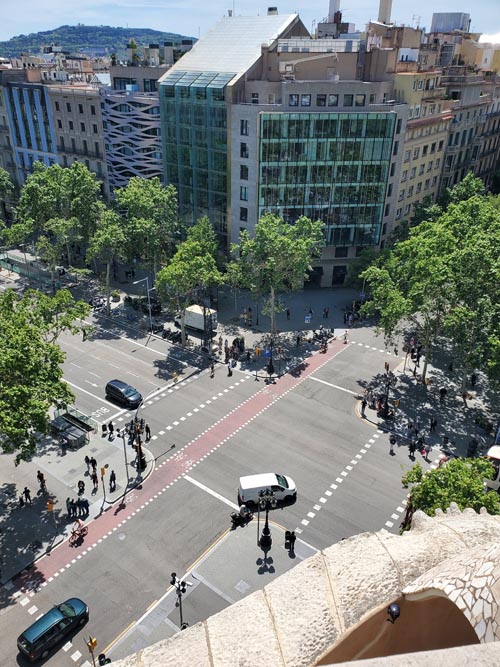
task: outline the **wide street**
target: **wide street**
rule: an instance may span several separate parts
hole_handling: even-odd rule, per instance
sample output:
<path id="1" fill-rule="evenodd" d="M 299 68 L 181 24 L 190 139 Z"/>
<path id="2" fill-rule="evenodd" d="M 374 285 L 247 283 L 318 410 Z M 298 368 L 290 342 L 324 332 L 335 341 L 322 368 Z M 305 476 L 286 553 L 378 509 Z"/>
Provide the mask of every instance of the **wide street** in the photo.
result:
<path id="1" fill-rule="evenodd" d="M 314 551 L 362 531 L 385 529 L 397 531 L 404 508 L 400 474 L 411 464 L 404 447 L 390 457 L 388 438 L 373 422 L 359 418 L 357 397 L 364 381 L 383 371 L 387 359 L 393 368 L 403 360 L 387 352 L 369 328 L 354 328 L 346 345 L 340 336 L 324 355 L 303 345 L 304 363 L 271 385 L 257 379 L 249 372 L 237 369 L 230 378 L 224 365 L 218 365 L 212 379 L 202 356 L 194 352 L 185 352 L 158 338 L 151 339 L 110 324 L 96 329 L 91 339 L 84 342 L 80 337 L 63 336 L 60 343 L 67 354 L 65 376 L 77 397 L 76 406 L 100 422 L 112 420 L 118 428 L 133 416 L 104 399 L 104 384 L 115 377 L 131 383 L 147 398 L 139 414 L 149 423 L 153 436 L 148 447 L 155 459 L 154 470 L 142 486 L 130 493 L 123 505 L 116 504 L 91 524 L 83 545 L 75 549 L 64 542 L 2 591 L 1 626 L 4 642 L 0 665 L 24 664 L 16 650 L 15 639 L 21 630 L 56 603 L 74 595 L 85 600 L 90 608 L 90 622 L 44 663 L 56 666 L 91 664 L 84 640 L 90 634 L 98 638 L 99 650 L 112 645 L 108 653 L 111 658 L 127 654 L 117 639 L 127 630 L 130 635 L 137 620 L 160 613 L 155 605 L 170 587 L 170 572 L 185 575 L 230 527 L 230 512 L 236 507 L 238 480 L 241 475 L 272 471 L 292 476 L 299 490 L 296 503 L 272 510 L 271 521 L 293 531 Z M 208 576 L 204 586 L 192 590 L 189 598 L 190 622 L 201 620 L 252 590 L 215 595 L 218 589 Z M 149 641 L 172 635 L 178 627 L 178 615 L 170 595 L 171 616 L 151 623 L 156 629 Z M 237 571 L 244 554 L 220 566 Z M 174 371 L 180 376 L 176 384 L 171 380 Z M 284 547 L 275 540 L 274 552 Z"/>

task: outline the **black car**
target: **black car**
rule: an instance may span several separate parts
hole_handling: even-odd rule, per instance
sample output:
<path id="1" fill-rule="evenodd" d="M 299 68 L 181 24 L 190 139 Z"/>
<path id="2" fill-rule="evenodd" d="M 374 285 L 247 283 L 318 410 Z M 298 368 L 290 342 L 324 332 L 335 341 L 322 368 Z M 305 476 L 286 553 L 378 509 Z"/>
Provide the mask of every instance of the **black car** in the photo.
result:
<path id="1" fill-rule="evenodd" d="M 107 398 L 133 409 L 137 408 L 142 403 L 143 397 L 134 387 L 122 381 L 116 379 L 108 382 L 105 389 L 106 397 Z"/>

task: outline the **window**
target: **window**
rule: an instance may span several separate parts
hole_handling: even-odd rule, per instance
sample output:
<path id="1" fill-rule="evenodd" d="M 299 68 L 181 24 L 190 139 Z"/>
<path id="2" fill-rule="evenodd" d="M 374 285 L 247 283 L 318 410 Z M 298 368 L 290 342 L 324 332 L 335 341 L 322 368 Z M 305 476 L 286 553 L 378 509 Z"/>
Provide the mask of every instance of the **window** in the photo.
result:
<path id="1" fill-rule="evenodd" d="M 289 97 L 289 106 L 298 106 L 299 100 L 299 95 L 297 94 L 290 94 Z"/>
<path id="2" fill-rule="evenodd" d="M 345 94 L 343 98 L 344 102 L 344 106 L 348 107 L 352 107 L 353 106 L 354 96 L 351 94 Z"/>
<path id="3" fill-rule="evenodd" d="M 248 201 L 248 187 L 246 186 L 240 186 L 240 200 L 243 201 Z"/>
<path id="4" fill-rule="evenodd" d="M 243 136 L 248 136 L 249 125 L 248 120 L 246 120 L 242 119 L 241 121 L 240 119 L 240 134 Z"/>
<path id="5" fill-rule="evenodd" d="M 396 212 L 396 219 L 400 219 L 402 215 L 402 208 L 398 208 Z"/>
<path id="6" fill-rule="evenodd" d="M 309 94 L 302 94 L 301 97 L 301 106 L 303 107 L 307 107 L 311 106 L 311 95 Z"/>
<path id="7" fill-rule="evenodd" d="M 57 119 L 57 123 L 58 129 L 62 129 L 62 123 L 61 119 Z"/>
<path id="8" fill-rule="evenodd" d="M 83 106 L 82 104 L 78 104 L 78 110 L 80 114 L 83 114 Z"/>
<path id="9" fill-rule="evenodd" d="M 436 169 L 440 167 L 440 158 L 437 158 L 435 161 L 435 167 Z"/>
<path id="10" fill-rule="evenodd" d="M 335 250 L 335 257 L 340 258 L 344 258 L 348 256 L 348 247 L 336 247 Z"/>
<path id="11" fill-rule="evenodd" d="M 259 94 L 257 93 L 252 93 L 251 96 L 251 100 L 252 104 L 258 104 L 259 102 Z"/>
<path id="12" fill-rule="evenodd" d="M 55 107 L 56 111 L 60 111 L 60 105 L 58 101 L 55 102 Z"/>
<path id="13" fill-rule="evenodd" d="M 432 179 L 432 186 L 434 187 L 436 185 L 437 181 L 437 176 L 434 176 Z"/>
<path id="14" fill-rule="evenodd" d="M 328 97 L 328 106 L 338 107 L 339 98 L 339 95 L 337 94 L 329 94 Z"/>
<path id="15" fill-rule="evenodd" d="M 71 110 L 71 105 L 68 101 L 66 104 L 66 106 L 67 112 L 71 113 L 72 109 Z"/>
<path id="16" fill-rule="evenodd" d="M 433 162 L 432 160 L 430 161 L 429 162 L 427 166 L 427 170 L 428 172 L 432 170 L 433 166 Z"/>
<path id="17" fill-rule="evenodd" d="M 320 107 L 325 107 L 326 105 L 326 94 L 318 94 L 316 97 L 316 105 Z"/>
<path id="18" fill-rule="evenodd" d="M 64 152 L 65 145 L 64 142 L 64 138 L 65 137 L 61 136 L 59 137 L 60 147 Z"/>
<path id="19" fill-rule="evenodd" d="M 402 119 L 398 119 L 397 121 L 396 128 L 396 134 L 399 134 L 401 131 L 402 123 Z"/>
<path id="20" fill-rule="evenodd" d="M 419 80 L 418 83 L 418 90 L 423 90 L 423 80 Z"/>
<path id="21" fill-rule="evenodd" d="M 85 124 L 86 123 L 82 122 L 80 124 L 80 128 L 82 132 L 85 132 L 86 131 Z"/>
<path id="22" fill-rule="evenodd" d="M 404 156 L 404 162 L 406 162 L 410 161 L 411 152 L 410 150 L 406 150 Z"/>
<path id="23" fill-rule="evenodd" d="M 248 166 L 246 165 L 240 165 L 240 179 L 243 180 L 248 180 Z"/>
<path id="24" fill-rule="evenodd" d="M 407 215 L 410 213 L 411 204 L 407 204 L 404 209 L 404 214 Z"/>
<path id="25" fill-rule="evenodd" d="M 94 135 L 95 134 L 98 134 L 98 128 L 97 124 L 93 124 L 92 126 Z"/>
<path id="26" fill-rule="evenodd" d="M 408 170 L 404 170 L 402 173 L 401 181 L 404 182 L 407 180 L 408 172 Z"/>
<path id="27" fill-rule="evenodd" d="M 398 141 L 395 141 L 393 146 L 393 150 L 392 155 L 395 156 L 396 156 L 398 151 L 399 143 Z"/>
<path id="28" fill-rule="evenodd" d="M 422 156 L 426 156 L 427 155 L 429 146 L 428 145 L 424 145 L 422 151 Z"/>
<path id="29" fill-rule="evenodd" d="M 356 94 L 355 99 L 355 106 L 357 107 L 361 107 L 365 106 L 365 103 L 366 95 L 362 94 Z"/>
<path id="30" fill-rule="evenodd" d="M 91 105 L 90 107 L 91 111 L 91 115 L 95 116 L 96 114 L 96 109 L 95 105 Z"/>
<path id="31" fill-rule="evenodd" d="M 424 173 L 425 167 L 424 163 L 423 165 L 422 163 L 419 167 L 418 175 L 420 176 Z"/>
<path id="32" fill-rule="evenodd" d="M 387 197 L 393 196 L 392 195 L 393 185 L 391 182 L 388 186 L 387 191 Z"/>
<path id="33" fill-rule="evenodd" d="M 74 129 L 73 125 L 73 121 L 70 120 L 69 123 L 69 130 L 73 131 L 72 130 Z"/>
<path id="34" fill-rule="evenodd" d="M 410 172 L 410 179 L 411 179 L 415 178 L 416 174 L 416 167 L 413 167 Z"/>
<path id="35" fill-rule="evenodd" d="M 399 191 L 398 201 L 400 201 L 404 199 L 405 193 L 405 189 L 403 189 Z"/>
<path id="36" fill-rule="evenodd" d="M 430 153 L 432 154 L 433 153 L 436 151 L 436 142 L 433 142 L 431 145 Z"/>
<path id="37" fill-rule="evenodd" d="M 372 93 L 369 98 L 369 104 L 375 104 L 376 102 L 376 94 Z"/>
<path id="38" fill-rule="evenodd" d="M 421 192 L 422 188 L 422 182 L 420 182 L 417 184 L 416 191 L 417 194 Z"/>
<path id="39" fill-rule="evenodd" d="M 83 140 L 83 152 L 86 154 L 88 154 L 87 140 Z"/>
<path id="40" fill-rule="evenodd" d="M 242 142 L 240 144 L 240 157 L 243 158 L 248 158 L 249 156 L 248 146 L 246 143 Z"/>
<path id="41" fill-rule="evenodd" d="M 425 190 L 429 189 L 430 185 L 430 179 L 426 179 L 424 185 L 424 190 Z"/>
<path id="42" fill-rule="evenodd" d="M 413 195 L 414 187 L 413 185 L 408 188 L 407 197 L 408 198 L 412 196 Z"/>
<path id="43" fill-rule="evenodd" d="M 240 221 L 245 222 L 249 221 L 248 220 L 248 209 L 245 207 L 240 207 Z"/>
<path id="44" fill-rule="evenodd" d="M 420 148 L 418 147 L 414 149 L 413 154 L 413 159 L 418 159 L 420 152 Z"/>
<path id="45" fill-rule="evenodd" d="M 442 140 L 440 140 L 438 145 L 438 149 L 440 152 L 443 148 L 443 145 L 444 141 Z"/>
<path id="46" fill-rule="evenodd" d="M 396 163 L 392 162 L 394 163 L 391 163 L 390 171 L 390 175 L 391 177 L 394 176 L 395 173 Z"/>
<path id="47" fill-rule="evenodd" d="M 388 216 L 390 211 L 390 204 L 386 204 L 385 207 L 384 212 L 384 216 Z"/>
<path id="48" fill-rule="evenodd" d="M 414 116 L 415 118 L 419 118 L 420 116 L 420 105 L 416 105 L 415 107 Z"/>

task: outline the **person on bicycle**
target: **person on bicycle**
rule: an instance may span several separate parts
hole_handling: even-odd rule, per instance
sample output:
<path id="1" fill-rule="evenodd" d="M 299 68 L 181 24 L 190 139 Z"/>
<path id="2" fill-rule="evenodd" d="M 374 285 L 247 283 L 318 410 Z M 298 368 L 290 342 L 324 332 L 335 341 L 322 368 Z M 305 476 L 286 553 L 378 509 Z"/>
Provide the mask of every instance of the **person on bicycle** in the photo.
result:
<path id="1" fill-rule="evenodd" d="M 72 529 L 72 535 L 77 536 L 81 536 L 82 533 L 84 528 L 84 524 L 82 520 L 79 518 L 74 522 Z"/>

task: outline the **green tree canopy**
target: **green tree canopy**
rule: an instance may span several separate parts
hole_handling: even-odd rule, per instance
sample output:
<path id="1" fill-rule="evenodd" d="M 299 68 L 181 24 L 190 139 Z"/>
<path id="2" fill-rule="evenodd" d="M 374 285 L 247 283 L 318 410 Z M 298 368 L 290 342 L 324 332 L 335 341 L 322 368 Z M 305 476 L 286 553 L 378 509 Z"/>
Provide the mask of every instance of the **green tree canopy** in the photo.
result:
<path id="1" fill-rule="evenodd" d="M 30 221 L 36 235 L 45 233 L 47 222 L 55 218 L 73 221 L 74 235 L 80 235 L 86 242 L 91 237 L 99 216 L 99 200 L 100 186 L 95 175 L 86 168 L 82 163 L 76 162 L 68 168 L 64 168 L 57 165 L 46 166 L 40 162 L 35 162 L 33 172 L 28 178 L 21 192 L 17 215 L 18 220 L 23 223 Z"/>
<path id="2" fill-rule="evenodd" d="M 126 187 L 115 190 L 115 195 L 117 206 L 127 223 L 128 253 L 129 258 L 140 257 L 153 268 L 154 277 L 158 271 L 160 264 L 173 254 L 174 248 L 180 237 L 181 226 L 178 214 L 177 194 L 175 188 L 171 185 L 164 187 L 158 178 L 145 179 L 133 176 L 129 181 Z"/>
<path id="3" fill-rule="evenodd" d="M 13 184 L 7 171 L 0 167 L 0 224 L 5 221 L 6 215 L 6 209 L 7 203 L 11 198 L 13 194 L 14 190 Z"/>
<path id="4" fill-rule="evenodd" d="M 288 224 L 275 215 L 267 213 L 256 224 L 254 238 L 246 231 L 241 233 L 239 244 L 233 246 L 233 253 L 239 266 L 239 273 L 243 287 L 250 289 L 258 298 L 268 294 L 272 333 L 276 331 L 275 313 L 277 309 L 276 296 L 277 292 L 285 292 L 301 288 L 308 275 L 313 259 L 319 256 L 324 243 L 323 232 L 324 224 L 319 220 L 315 222 L 304 216 L 300 217 L 294 224 Z"/>
<path id="5" fill-rule="evenodd" d="M 466 459 L 455 458 L 438 468 L 429 470 L 424 473 L 420 464 L 415 464 L 402 478 L 402 483 L 404 488 L 411 486 L 409 505 L 412 510 L 421 510 L 433 517 L 437 509 L 447 510 L 451 502 L 455 502 L 461 510 L 471 508 L 478 512 L 484 506 L 490 514 L 500 514 L 500 501 L 497 493 L 486 492 L 484 480 L 493 477 L 493 465 L 488 460 L 480 458 Z"/>
<path id="6" fill-rule="evenodd" d="M 11 289 L 0 294 L 0 446 L 4 452 L 17 452 L 16 461 L 27 460 L 35 453 L 39 434 L 48 433 L 50 407 L 60 407 L 73 401 L 74 397 L 63 379 L 61 366 L 65 356 L 56 341 L 62 331 L 78 332 L 82 328 L 76 321 L 88 314 L 89 308 L 84 302 L 75 302 L 69 291 L 61 290 L 53 298 L 31 289 L 20 296 Z"/>

